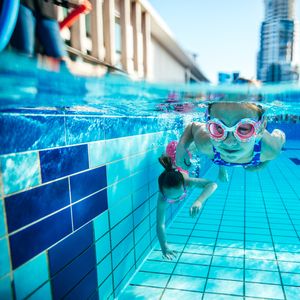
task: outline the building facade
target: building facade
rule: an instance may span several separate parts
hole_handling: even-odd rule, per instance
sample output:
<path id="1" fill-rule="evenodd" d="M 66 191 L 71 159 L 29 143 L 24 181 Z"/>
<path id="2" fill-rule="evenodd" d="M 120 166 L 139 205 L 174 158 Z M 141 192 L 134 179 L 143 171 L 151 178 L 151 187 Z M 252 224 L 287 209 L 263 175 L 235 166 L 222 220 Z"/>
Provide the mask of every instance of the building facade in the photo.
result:
<path id="1" fill-rule="evenodd" d="M 126 73 L 135 78 L 144 79 L 155 82 L 175 82 L 179 83 L 192 82 L 208 81 L 190 55 L 179 46 L 170 30 L 158 14 L 146 0 L 90 0 L 93 8 L 89 14 L 85 15 L 81 15 L 79 19 L 70 29 L 66 29 L 62 34 L 68 45 L 68 49 L 70 53 L 82 57 L 86 62 L 97 64 L 102 64 L 113 70 L 119 70 Z M 61 7 L 58 14 L 58 19 L 62 19 L 66 13 Z"/>
<path id="2" fill-rule="evenodd" d="M 264 0 L 265 6 L 265 13 L 264 20 L 261 25 L 260 38 L 260 48 L 257 59 L 257 79 L 263 82 L 291 82 L 299 80 L 299 72 L 298 68 L 299 60 L 298 37 L 298 23 L 295 19 L 295 0 Z"/>

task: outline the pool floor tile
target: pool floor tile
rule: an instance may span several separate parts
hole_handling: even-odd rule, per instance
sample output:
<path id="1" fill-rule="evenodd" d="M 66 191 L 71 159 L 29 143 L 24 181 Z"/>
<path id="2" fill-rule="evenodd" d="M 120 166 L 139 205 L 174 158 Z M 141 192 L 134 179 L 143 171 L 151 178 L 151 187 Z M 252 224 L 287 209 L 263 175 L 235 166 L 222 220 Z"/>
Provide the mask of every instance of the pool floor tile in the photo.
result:
<path id="1" fill-rule="evenodd" d="M 239 281 L 224 280 L 214 279 L 208 279 L 207 282 L 206 289 L 205 287 L 205 292 L 211 292 L 228 294 L 235 295 L 239 295 L 243 296 L 243 282 Z"/>
<path id="2" fill-rule="evenodd" d="M 202 278 L 192 277 L 185 276 L 181 276 L 173 275 L 170 280 L 167 286 L 169 288 L 176 288 L 176 289 L 192 291 L 203 292 L 205 284 L 206 279 Z"/>
<path id="3" fill-rule="evenodd" d="M 205 204 L 198 218 L 192 219 L 187 215 L 191 203 L 197 195 L 194 190 L 171 224 L 167 234 L 167 239 L 171 249 L 177 250 L 177 257 L 171 261 L 163 259 L 159 244 L 155 245 L 154 250 L 148 256 L 140 270 L 133 278 L 125 292 L 133 298 L 119 298 L 122 299 L 134 299 L 133 295 L 140 295 L 140 299 L 170 299 L 233 300 L 276 299 L 293 300 L 300 299 L 300 241 L 295 232 L 300 230 L 300 205 L 296 193 L 300 193 L 297 180 L 290 175 L 290 171 L 297 175 L 298 170 L 285 171 L 284 157 L 276 160 L 265 169 L 260 172 L 245 172 L 241 169 L 231 168 L 229 172 L 231 179 L 231 185 L 220 183 L 216 193 Z M 217 168 L 212 168 L 208 170 L 209 176 L 217 176 Z M 276 178 L 282 174 L 284 185 L 278 185 Z M 140 293 L 132 294 L 132 290 L 141 288 Z M 152 297 L 145 292 L 154 290 Z"/>
<path id="4" fill-rule="evenodd" d="M 246 281 L 245 286 L 245 295 L 251 297 L 259 297 L 267 299 L 269 298 L 274 299 L 284 299 L 284 296 L 283 291 L 281 285 L 262 284 L 258 283 L 247 283 Z"/>
<path id="5" fill-rule="evenodd" d="M 196 292 L 183 291 L 179 290 L 166 289 L 161 299 L 162 300 L 172 300 L 176 299 L 193 300 L 202 300 L 202 293 Z"/>
<path id="6" fill-rule="evenodd" d="M 138 272 L 135 276 L 131 282 L 131 284 L 138 285 L 148 286 L 157 287 L 161 287 L 161 288 L 165 287 L 169 279 L 170 275 L 161 274 L 157 273 L 143 272 Z"/>

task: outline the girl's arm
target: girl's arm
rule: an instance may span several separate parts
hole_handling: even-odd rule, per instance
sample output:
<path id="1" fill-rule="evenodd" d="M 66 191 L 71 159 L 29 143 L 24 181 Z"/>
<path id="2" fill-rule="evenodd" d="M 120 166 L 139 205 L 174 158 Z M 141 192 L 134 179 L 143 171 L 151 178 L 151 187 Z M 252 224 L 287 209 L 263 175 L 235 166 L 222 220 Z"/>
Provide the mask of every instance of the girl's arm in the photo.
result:
<path id="1" fill-rule="evenodd" d="M 190 215 L 191 217 L 195 217 L 199 212 L 201 208 L 204 203 L 213 193 L 217 188 L 217 184 L 216 183 L 203 178 L 190 178 L 186 179 L 186 181 L 189 185 L 201 188 L 203 188 L 202 192 L 193 204 L 190 209 Z"/>
<path id="2" fill-rule="evenodd" d="M 165 212 L 167 204 L 163 199 L 161 195 L 161 193 L 159 193 L 157 205 L 157 225 L 156 227 L 158 239 L 160 244 L 163 255 L 163 257 L 167 258 L 167 259 L 171 260 L 176 257 L 176 253 L 174 251 L 170 250 L 167 244 L 165 230 Z"/>
<path id="3" fill-rule="evenodd" d="M 185 166 L 184 160 L 186 156 L 187 150 L 187 149 L 192 142 L 194 141 L 193 132 L 192 127 L 193 129 L 193 123 L 190 123 L 185 129 L 180 139 L 176 148 L 176 165 L 184 168 Z"/>

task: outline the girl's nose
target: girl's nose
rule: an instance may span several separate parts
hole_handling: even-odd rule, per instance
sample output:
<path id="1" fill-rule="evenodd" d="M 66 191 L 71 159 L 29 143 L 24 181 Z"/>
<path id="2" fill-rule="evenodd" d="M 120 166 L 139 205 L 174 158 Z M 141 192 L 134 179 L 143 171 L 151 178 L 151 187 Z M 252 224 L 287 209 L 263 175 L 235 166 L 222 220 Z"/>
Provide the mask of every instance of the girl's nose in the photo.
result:
<path id="1" fill-rule="evenodd" d="M 228 132 L 227 135 L 226 139 L 224 141 L 223 140 L 224 144 L 232 146 L 234 146 L 238 144 L 238 142 L 233 133 L 234 132 Z"/>

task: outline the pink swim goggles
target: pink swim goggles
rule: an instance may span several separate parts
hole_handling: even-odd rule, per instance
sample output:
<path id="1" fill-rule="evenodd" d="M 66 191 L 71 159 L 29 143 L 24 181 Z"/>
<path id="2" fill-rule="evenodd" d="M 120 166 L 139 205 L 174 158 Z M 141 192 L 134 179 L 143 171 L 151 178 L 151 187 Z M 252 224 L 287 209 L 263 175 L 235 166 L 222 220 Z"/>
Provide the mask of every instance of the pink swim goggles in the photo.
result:
<path id="1" fill-rule="evenodd" d="M 247 142 L 256 137 L 262 122 L 261 120 L 257 121 L 253 119 L 247 118 L 242 119 L 235 125 L 231 127 L 228 127 L 224 124 L 217 118 L 212 119 L 207 121 L 206 126 L 208 132 L 211 138 L 217 141 L 222 141 L 226 139 L 228 132 L 232 132 L 237 140 L 241 142 Z"/>
<path id="2" fill-rule="evenodd" d="M 184 191 L 182 195 L 178 198 L 176 199 L 172 199 L 168 198 L 163 195 L 163 199 L 169 203 L 171 204 L 174 203 L 182 201 L 186 198 L 187 194 L 187 192 L 185 188 Z"/>

